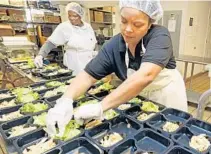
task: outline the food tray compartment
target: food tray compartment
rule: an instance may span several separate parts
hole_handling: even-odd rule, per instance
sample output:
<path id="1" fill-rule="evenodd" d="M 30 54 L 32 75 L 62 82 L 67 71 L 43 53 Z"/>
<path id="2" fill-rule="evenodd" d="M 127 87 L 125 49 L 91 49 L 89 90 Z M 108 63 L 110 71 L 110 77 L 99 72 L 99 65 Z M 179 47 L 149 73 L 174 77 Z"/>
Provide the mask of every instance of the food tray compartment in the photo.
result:
<path id="1" fill-rule="evenodd" d="M 50 150 L 42 154 L 62 154 L 62 150 L 58 147 L 55 148 Z"/>
<path id="2" fill-rule="evenodd" d="M 55 75 L 49 75 L 51 76 L 47 75 L 50 73 L 42 72 L 40 73 L 43 78 L 51 80 L 52 79 L 54 79 L 66 76 L 71 76 L 72 75 L 72 71 L 70 69 L 69 72 L 65 73 L 59 73 Z"/>
<path id="3" fill-rule="evenodd" d="M 39 82 L 41 83 L 37 83 L 29 86 L 30 87 L 34 90 L 33 91 L 37 92 L 42 93 L 46 90 L 50 88 L 46 87 L 45 82 Z M 42 86 L 43 88 L 43 89 L 39 90 L 34 89 Z M 45 87 L 45 90 L 44 88 Z"/>
<path id="4" fill-rule="evenodd" d="M 130 101 L 126 102 L 131 104 L 138 105 L 140 104 L 147 99 L 141 96 L 140 96 L 139 95 L 130 100 Z M 138 101 L 138 100 L 140 100 Z M 141 101 L 139 102 L 139 101 Z"/>
<path id="5" fill-rule="evenodd" d="M 87 93 L 90 95 L 96 98 L 101 100 L 111 92 L 107 91 L 102 91 L 100 92 L 95 94 L 91 94 Z"/>
<path id="6" fill-rule="evenodd" d="M 191 130 L 189 131 L 193 132 L 197 134 L 205 134 L 211 137 L 211 124 L 197 119 L 192 118 L 194 119 L 190 119 L 186 124 L 186 126 Z"/>
<path id="7" fill-rule="evenodd" d="M 49 80 L 45 83 L 46 85 L 46 87 L 51 88 L 56 88 L 62 85 L 65 85 L 63 82 L 58 79 L 53 79 L 55 80 Z M 53 87 L 51 84 L 50 86 L 47 84 L 52 82 L 54 82 Z M 55 82 L 57 82 L 59 83 L 55 85 Z"/>
<path id="8" fill-rule="evenodd" d="M 173 144 L 173 142 L 168 138 L 150 129 L 143 129 L 134 136 L 135 140 L 136 140 L 136 144 L 137 148 L 143 151 L 150 152 L 154 152 L 156 154 L 161 154 L 166 152 Z"/>
<path id="9" fill-rule="evenodd" d="M 37 69 L 32 69 L 31 71 L 32 75 L 40 77 L 42 76 L 41 73 L 49 73 L 53 71 L 51 70 L 47 70 L 36 68 Z"/>
<path id="10" fill-rule="evenodd" d="M 16 103 L 16 99 L 15 101 L 16 97 L 15 96 L 11 97 L 0 100 L 0 106 L 1 104 L 2 103 L 5 101 L 7 101 L 8 102 L 13 100 L 14 98 L 15 102 L 14 101 L 15 105 L 14 106 L 10 106 L 2 107 L 3 108 L 0 107 L 0 110 L 6 109 L 12 107 L 19 105 L 17 104 Z"/>
<path id="11" fill-rule="evenodd" d="M 55 106 L 56 102 L 56 100 L 60 98 L 62 95 L 63 94 L 58 94 L 60 95 L 53 96 L 45 99 L 45 101 L 49 103 L 52 107 Z"/>
<path id="12" fill-rule="evenodd" d="M 115 132 L 111 130 L 111 126 L 109 125 L 112 125 L 108 122 L 106 122 L 104 123 L 99 125 L 93 128 L 86 131 L 85 134 L 88 138 L 96 144 L 102 149 L 107 152 L 113 147 L 114 147 L 119 143 L 125 139 L 126 139 L 126 135 L 124 134 L 120 134 L 123 139 L 116 143 L 110 146 L 106 147 L 100 144 L 100 142 L 105 136 L 109 134 L 113 133 Z"/>
<path id="13" fill-rule="evenodd" d="M 171 108 L 167 108 L 161 112 L 167 119 L 169 119 L 177 121 L 184 123 L 187 122 L 191 117 L 192 119 L 192 115 L 189 115 L 191 114 L 175 109 Z"/>
<path id="14" fill-rule="evenodd" d="M 137 123 L 133 120 L 127 117 L 123 116 L 118 116 L 116 117 L 111 120 L 110 119 L 111 126 L 111 130 L 120 134 L 125 134 L 127 138 L 128 137 L 131 136 L 138 132 L 138 130 L 143 128 L 143 126 L 142 125 Z"/>
<path id="15" fill-rule="evenodd" d="M 153 111 L 147 111 L 142 109 L 143 104 L 146 102 L 150 102 L 158 106 L 158 111 L 159 109 L 158 113 L 159 112 L 163 111 L 166 107 L 163 105 L 150 100 L 146 100 L 142 101 L 142 103 L 140 105 L 140 106 L 142 110 L 142 111 L 149 112 L 155 112 Z"/>
<path id="16" fill-rule="evenodd" d="M 83 98 L 75 101 L 73 104 L 74 107 L 79 107 L 80 106 L 82 102 L 87 102 L 88 101 L 95 100 L 99 102 L 99 100 L 94 97 L 90 96 Z"/>
<path id="17" fill-rule="evenodd" d="M 12 107 L 0 110 L 0 118 L 2 118 L 2 116 L 6 114 L 10 114 L 10 113 L 18 111 L 22 106 L 23 105 L 19 105 Z M 13 120 L 21 117 L 15 117 L 13 118 L 9 119 L 11 120 L 5 120 L 8 121 Z M 0 124 L 4 122 L 6 121 L 1 121 L 0 119 Z M 24 116 L 23 114 L 22 116 Z"/>
<path id="18" fill-rule="evenodd" d="M 24 115 L 34 115 L 34 114 L 37 114 L 47 110 L 46 111 L 49 110 L 51 108 L 51 105 L 49 103 L 43 100 L 37 100 L 33 102 L 30 103 L 37 104 L 37 103 L 42 103 L 42 104 L 45 104 L 48 105 L 47 109 L 42 110 L 37 112 L 21 112 L 22 114 L 24 114 Z M 24 106 L 25 104 L 21 104 L 21 106 Z M 27 103 L 26 104 L 27 104 Z"/>
<path id="19" fill-rule="evenodd" d="M 126 103 L 120 105 L 116 108 L 115 109 L 117 110 L 122 113 L 123 113 L 128 109 L 134 106 L 134 104 Z"/>
<path id="20" fill-rule="evenodd" d="M 169 137 L 180 129 L 183 125 L 183 123 L 173 118 L 172 120 L 170 116 L 168 119 L 163 115 L 161 114 L 156 114 L 158 115 L 154 116 L 147 121 L 146 124 L 147 125 L 151 128 L 168 137 Z M 178 128 L 174 131 L 170 132 L 166 131 L 163 130 L 163 126 L 167 123 L 165 122 L 170 122 L 178 124 Z"/>
<path id="21" fill-rule="evenodd" d="M 43 129 L 38 129 L 37 131 L 29 133 L 29 134 L 24 135 L 21 137 L 20 137 L 13 142 L 15 147 L 19 154 L 22 154 L 24 150 L 25 149 L 30 146 L 34 145 L 45 139 L 47 139 L 47 141 L 50 139 L 47 134 Z M 44 152 L 47 152 L 56 147 L 57 146 L 61 145 L 62 143 L 61 141 L 57 140 L 53 140 L 56 145 L 50 149 Z M 38 151 L 35 152 L 39 153 Z"/>
<path id="22" fill-rule="evenodd" d="M 51 96 L 44 96 L 48 91 L 52 91 L 56 88 L 49 88 L 47 89 L 42 91 L 42 93 L 40 94 L 42 97 L 42 99 L 46 99 L 54 97 L 58 95 L 62 95 L 62 93 L 61 92 L 57 92 L 55 95 Z"/>
<path id="23" fill-rule="evenodd" d="M 32 115 L 30 119 L 28 121 L 29 123 L 35 126 L 40 127 L 45 127 L 46 125 L 46 117 L 48 112 L 46 111 L 42 111 L 38 113 Z M 37 119 L 39 120 L 35 119 L 38 117 L 44 117 L 44 118 L 40 120 L 40 118 Z"/>
<path id="24" fill-rule="evenodd" d="M 0 90 L 0 101 L 2 101 L 8 98 L 11 98 L 15 96 L 14 94 L 10 93 L 10 91 L 5 89 L 4 90 Z M 5 95 L 8 94 L 8 96 L 4 96 L 3 98 L 3 95 Z"/>
<path id="25" fill-rule="evenodd" d="M 23 147 L 32 142 L 40 139 L 44 137 L 47 137 L 47 133 L 42 129 L 38 129 L 37 131 L 29 134 L 24 135 L 19 138 L 15 140 L 14 141 L 13 143 L 16 149 L 18 150 Z"/>
<path id="26" fill-rule="evenodd" d="M 129 139 L 124 142 L 120 143 L 116 146 L 110 150 L 108 154 L 135 154 L 136 151 L 138 151 L 136 146 L 135 141 L 134 139 Z"/>
<path id="27" fill-rule="evenodd" d="M 38 127 L 33 125 L 33 123 L 32 125 L 29 121 L 31 118 L 31 116 L 27 116 L 14 120 L 7 122 L 4 123 L 0 125 L 0 131 L 3 137 L 6 141 L 11 143 L 11 141 L 12 141 L 20 136 L 24 135 L 37 130 Z M 36 127 L 37 127 L 36 129 L 30 131 L 16 136 L 12 136 L 11 138 L 10 133 L 12 129 L 13 128 L 17 126 L 21 126 L 19 125 L 26 125 L 26 127 L 31 127 L 29 126 Z"/>
<path id="28" fill-rule="evenodd" d="M 196 154 L 196 153 L 184 148 L 181 146 L 174 146 L 167 152 L 165 153 L 168 154 Z"/>
<path id="29" fill-rule="evenodd" d="M 115 109 L 109 109 L 111 110 L 106 110 L 108 111 L 104 112 L 104 120 L 110 120 L 114 118 L 119 116 L 120 115 L 122 114 L 117 110 Z"/>
<path id="30" fill-rule="evenodd" d="M 103 151 L 95 144 L 88 139 L 84 137 L 80 137 L 80 138 L 75 139 L 71 141 L 67 142 L 61 146 L 61 152 L 62 150 L 61 154 L 68 154 L 66 153 L 71 154 L 79 153 L 88 154 L 103 154 Z"/>
<path id="31" fill-rule="evenodd" d="M 68 81 L 71 79 L 75 78 L 75 76 L 67 76 L 69 77 L 64 77 L 60 78 L 61 83 L 62 82 L 65 82 L 66 85 L 69 85 Z"/>
<path id="32" fill-rule="evenodd" d="M 0 110 L 0 117 L 1 117 L 6 114 L 11 114 L 9 113 L 15 112 L 19 110 L 20 110 L 20 108 L 25 104 L 22 104 L 12 107 Z M 19 111 L 21 112 L 19 113 L 23 115 L 21 117 L 25 115 L 31 115 L 45 111 L 46 111 L 51 108 L 50 104 L 49 104 L 46 102 L 42 100 L 38 100 L 38 101 L 31 102 L 34 104 L 39 103 L 44 103 L 48 105 L 48 108 L 44 110 L 33 113 L 31 112 L 23 112 Z M 7 121 L 14 120 L 18 118 L 21 118 L 19 117 L 15 118 L 17 117 L 11 119 L 9 120 L 5 120 Z M 0 121 L 0 123 L 6 122 L 4 121 Z"/>
<path id="33" fill-rule="evenodd" d="M 159 113 L 151 112 L 146 112 L 141 110 L 140 106 L 136 105 L 128 109 L 123 112 L 125 114 L 133 119 L 135 119 L 135 120 L 139 122 L 137 123 L 144 123 L 148 120 L 154 116 L 155 116 Z M 151 116 L 145 119 L 141 120 L 138 119 L 139 116 L 144 114 L 148 115 L 152 115 Z"/>
<path id="34" fill-rule="evenodd" d="M 191 147 L 190 148 L 189 142 L 190 144 L 191 138 L 195 135 L 200 135 L 197 133 L 195 133 L 191 131 L 188 127 L 183 127 L 179 130 L 178 130 L 176 134 L 172 135 L 172 140 L 177 144 L 190 150 L 199 154 L 199 153 L 202 154 L 207 154 L 210 148 L 210 145 L 208 149 L 202 152 L 200 152 Z M 211 140 L 209 139 L 208 139 L 209 141 Z"/>
<path id="35" fill-rule="evenodd" d="M 131 117 L 135 117 L 139 115 L 142 111 L 140 108 L 140 106 L 136 105 L 134 106 L 133 106 L 130 108 L 125 110 L 124 112 L 127 116 Z"/>

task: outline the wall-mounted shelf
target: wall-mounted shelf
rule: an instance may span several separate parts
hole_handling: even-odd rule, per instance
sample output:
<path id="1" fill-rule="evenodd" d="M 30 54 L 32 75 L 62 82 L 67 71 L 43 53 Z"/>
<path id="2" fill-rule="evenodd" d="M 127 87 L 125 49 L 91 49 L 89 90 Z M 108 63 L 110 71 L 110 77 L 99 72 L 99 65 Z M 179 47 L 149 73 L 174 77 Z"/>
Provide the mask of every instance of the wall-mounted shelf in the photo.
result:
<path id="1" fill-rule="evenodd" d="M 61 23 L 52 23 L 48 22 L 50 23 L 46 22 L 33 22 L 19 21 L 0 21 L 0 23 L 15 23 L 19 24 L 17 23 L 24 24 L 38 24 L 51 25 L 57 25 Z"/>
<path id="2" fill-rule="evenodd" d="M 112 15 L 112 12 L 107 11 L 98 9 L 90 8 L 90 10 L 95 11 L 107 13 L 111 13 Z"/>
<path id="3" fill-rule="evenodd" d="M 28 34 L 30 40 L 34 42 L 39 46 L 41 41 L 40 41 L 37 36 L 37 27 L 41 26 L 42 27 L 48 27 L 54 29 L 55 29 L 56 26 L 60 24 L 59 17 L 61 16 L 59 15 L 60 11 L 58 11 L 56 7 L 54 7 L 50 4 L 45 8 L 42 7 L 45 5 L 40 5 L 37 1 L 35 5 L 27 3 L 31 0 L 24 0 L 27 2 L 22 6 L 6 5 L 0 4 L 0 9 L 2 9 L 5 14 L 5 16 L 11 17 L 10 20 L 0 20 L 1 25 L 2 24 L 9 24 L 15 32 L 15 34 L 19 35 L 19 27 L 22 31 L 23 28 L 25 30 L 24 34 Z M 18 12 L 17 14 L 15 13 L 11 13 L 12 11 L 14 12 Z M 18 14 L 21 10 L 22 14 Z M 12 34 L 4 34 L 9 36 Z M 15 14 L 16 16 L 13 15 Z M 18 20 L 20 21 L 15 21 Z"/>
<path id="4" fill-rule="evenodd" d="M 96 24 L 104 24 L 111 25 L 115 25 L 115 23 L 105 22 L 99 22 L 91 21 L 91 23 Z"/>
<path id="5" fill-rule="evenodd" d="M 38 10 L 45 12 L 45 11 L 49 12 L 50 11 L 57 13 L 60 13 L 60 11 L 51 9 L 35 8 L 33 7 L 19 6 L 5 5 L 0 4 L 0 8 L 14 9 L 22 9 L 20 10 L 24 9 L 25 11 L 25 9 Z"/>

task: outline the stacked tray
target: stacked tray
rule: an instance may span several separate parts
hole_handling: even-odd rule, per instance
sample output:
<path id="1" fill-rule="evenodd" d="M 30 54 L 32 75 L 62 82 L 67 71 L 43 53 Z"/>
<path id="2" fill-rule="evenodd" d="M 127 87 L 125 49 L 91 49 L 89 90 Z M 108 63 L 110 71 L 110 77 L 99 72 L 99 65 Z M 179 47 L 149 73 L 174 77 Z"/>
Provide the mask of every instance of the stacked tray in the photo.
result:
<path id="1" fill-rule="evenodd" d="M 71 76 L 73 71 L 71 70 L 65 69 L 61 69 L 65 71 L 61 72 L 60 73 L 61 67 L 60 69 L 48 70 L 38 69 L 34 69 L 31 71 L 34 76 L 42 77 L 49 80 L 59 78 L 66 76 Z"/>

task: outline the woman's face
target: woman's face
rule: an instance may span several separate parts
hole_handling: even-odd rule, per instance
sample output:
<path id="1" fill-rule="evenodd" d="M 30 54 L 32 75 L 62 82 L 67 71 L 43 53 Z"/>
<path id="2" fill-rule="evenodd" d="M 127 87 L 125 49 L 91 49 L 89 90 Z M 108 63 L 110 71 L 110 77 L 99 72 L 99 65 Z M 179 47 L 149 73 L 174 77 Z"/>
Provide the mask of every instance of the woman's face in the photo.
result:
<path id="1" fill-rule="evenodd" d="M 71 24 L 76 26 L 80 25 L 82 21 L 81 22 L 81 17 L 76 13 L 73 11 L 68 11 L 68 17 L 71 23 Z"/>
<path id="2" fill-rule="evenodd" d="M 137 45 L 140 41 L 146 34 L 151 25 L 150 18 L 149 16 L 142 12 L 136 9 L 130 8 L 126 8 L 126 7 L 121 9 L 121 34 L 122 34 L 125 41 L 126 42 L 129 44 Z"/>

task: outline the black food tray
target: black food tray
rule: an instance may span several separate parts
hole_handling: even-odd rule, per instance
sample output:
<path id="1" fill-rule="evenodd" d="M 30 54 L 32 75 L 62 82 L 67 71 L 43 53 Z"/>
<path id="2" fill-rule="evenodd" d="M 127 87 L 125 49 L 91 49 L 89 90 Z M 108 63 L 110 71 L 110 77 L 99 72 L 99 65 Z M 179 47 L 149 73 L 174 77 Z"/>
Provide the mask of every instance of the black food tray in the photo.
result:
<path id="1" fill-rule="evenodd" d="M 13 143 L 15 147 L 19 154 L 22 154 L 24 150 L 24 149 L 28 147 L 36 144 L 41 141 L 41 140 L 45 138 L 50 139 L 47 134 L 43 129 L 38 129 L 37 131 L 33 132 L 30 133 L 22 136 L 15 140 L 14 141 Z M 54 141 L 56 144 L 56 146 L 58 146 L 62 144 L 62 142 L 58 140 L 54 140 Z M 49 151 L 51 150 L 50 148 Z"/>
<path id="2" fill-rule="evenodd" d="M 44 72 L 40 73 L 43 78 L 47 79 L 51 80 L 49 79 L 54 79 L 66 76 L 71 76 L 72 75 L 72 71 L 65 73 L 59 73 L 55 75 L 50 75 L 52 76 L 47 75 L 50 73 L 42 73 Z"/>
<path id="3" fill-rule="evenodd" d="M 194 119 L 190 119 L 186 124 L 186 125 L 190 130 L 191 131 L 195 133 L 196 134 L 205 134 L 211 137 L 211 124 L 197 119 L 192 118 Z"/>
<path id="4" fill-rule="evenodd" d="M 135 141 L 136 139 L 136 144 L 137 148 L 143 151 L 148 152 L 153 152 L 155 154 L 163 154 L 173 146 L 173 142 L 168 138 L 158 133 L 153 130 L 149 129 L 143 129 L 134 136 Z"/>
<path id="5" fill-rule="evenodd" d="M 29 116 L 24 116 L 24 117 L 14 120 L 7 122 L 4 123 L 0 125 L 0 131 L 2 135 L 5 140 L 6 141 L 10 143 L 17 138 L 25 134 L 27 134 L 36 130 L 38 129 L 33 130 L 29 132 L 27 132 L 23 134 L 17 136 L 11 137 L 10 136 L 10 132 L 12 128 L 18 126 L 22 125 L 26 125 L 27 127 L 31 126 L 35 126 L 33 124 L 28 121 L 33 117 Z M 37 125 L 36 127 L 38 128 Z"/>
<path id="6" fill-rule="evenodd" d="M 198 133 L 193 132 L 187 127 L 182 127 L 176 134 L 172 135 L 172 140 L 177 144 L 190 150 L 196 153 L 201 154 L 207 154 L 209 152 L 210 148 L 210 146 L 206 151 L 200 152 L 196 150 L 191 147 L 190 147 L 189 143 L 191 140 L 192 136 L 199 135 Z M 211 140 L 209 139 L 208 139 L 209 141 Z"/>
<path id="7" fill-rule="evenodd" d="M 167 119 L 169 119 L 177 121 L 184 123 L 186 123 L 191 117 L 192 119 L 192 115 L 188 113 L 175 109 L 171 108 L 167 108 L 161 112 Z"/>
<path id="8" fill-rule="evenodd" d="M 198 154 L 196 153 L 191 151 L 181 146 L 174 146 L 167 152 L 165 153 L 168 154 Z"/>
<path id="9" fill-rule="evenodd" d="M 16 97 L 14 96 L 12 97 L 11 97 L 0 100 L 0 104 L 4 102 L 4 101 L 8 101 L 8 102 L 14 99 L 16 104 L 16 99 L 15 101 Z M 2 110 L 13 107 L 18 105 L 17 103 L 16 105 L 2 108 L 0 108 L 0 110 Z"/>
<path id="10" fill-rule="evenodd" d="M 158 115 L 154 116 L 147 121 L 146 124 L 147 125 L 151 128 L 168 137 L 169 137 L 173 134 L 177 132 L 182 126 L 183 128 L 184 123 L 181 122 L 176 119 L 173 118 L 172 120 L 171 117 L 166 118 L 165 116 L 161 114 L 156 114 Z M 178 129 L 172 132 L 170 132 L 164 131 L 162 127 L 164 126 L 166 122 L 171 122 L 175 123 L 179 125 Z"/>

